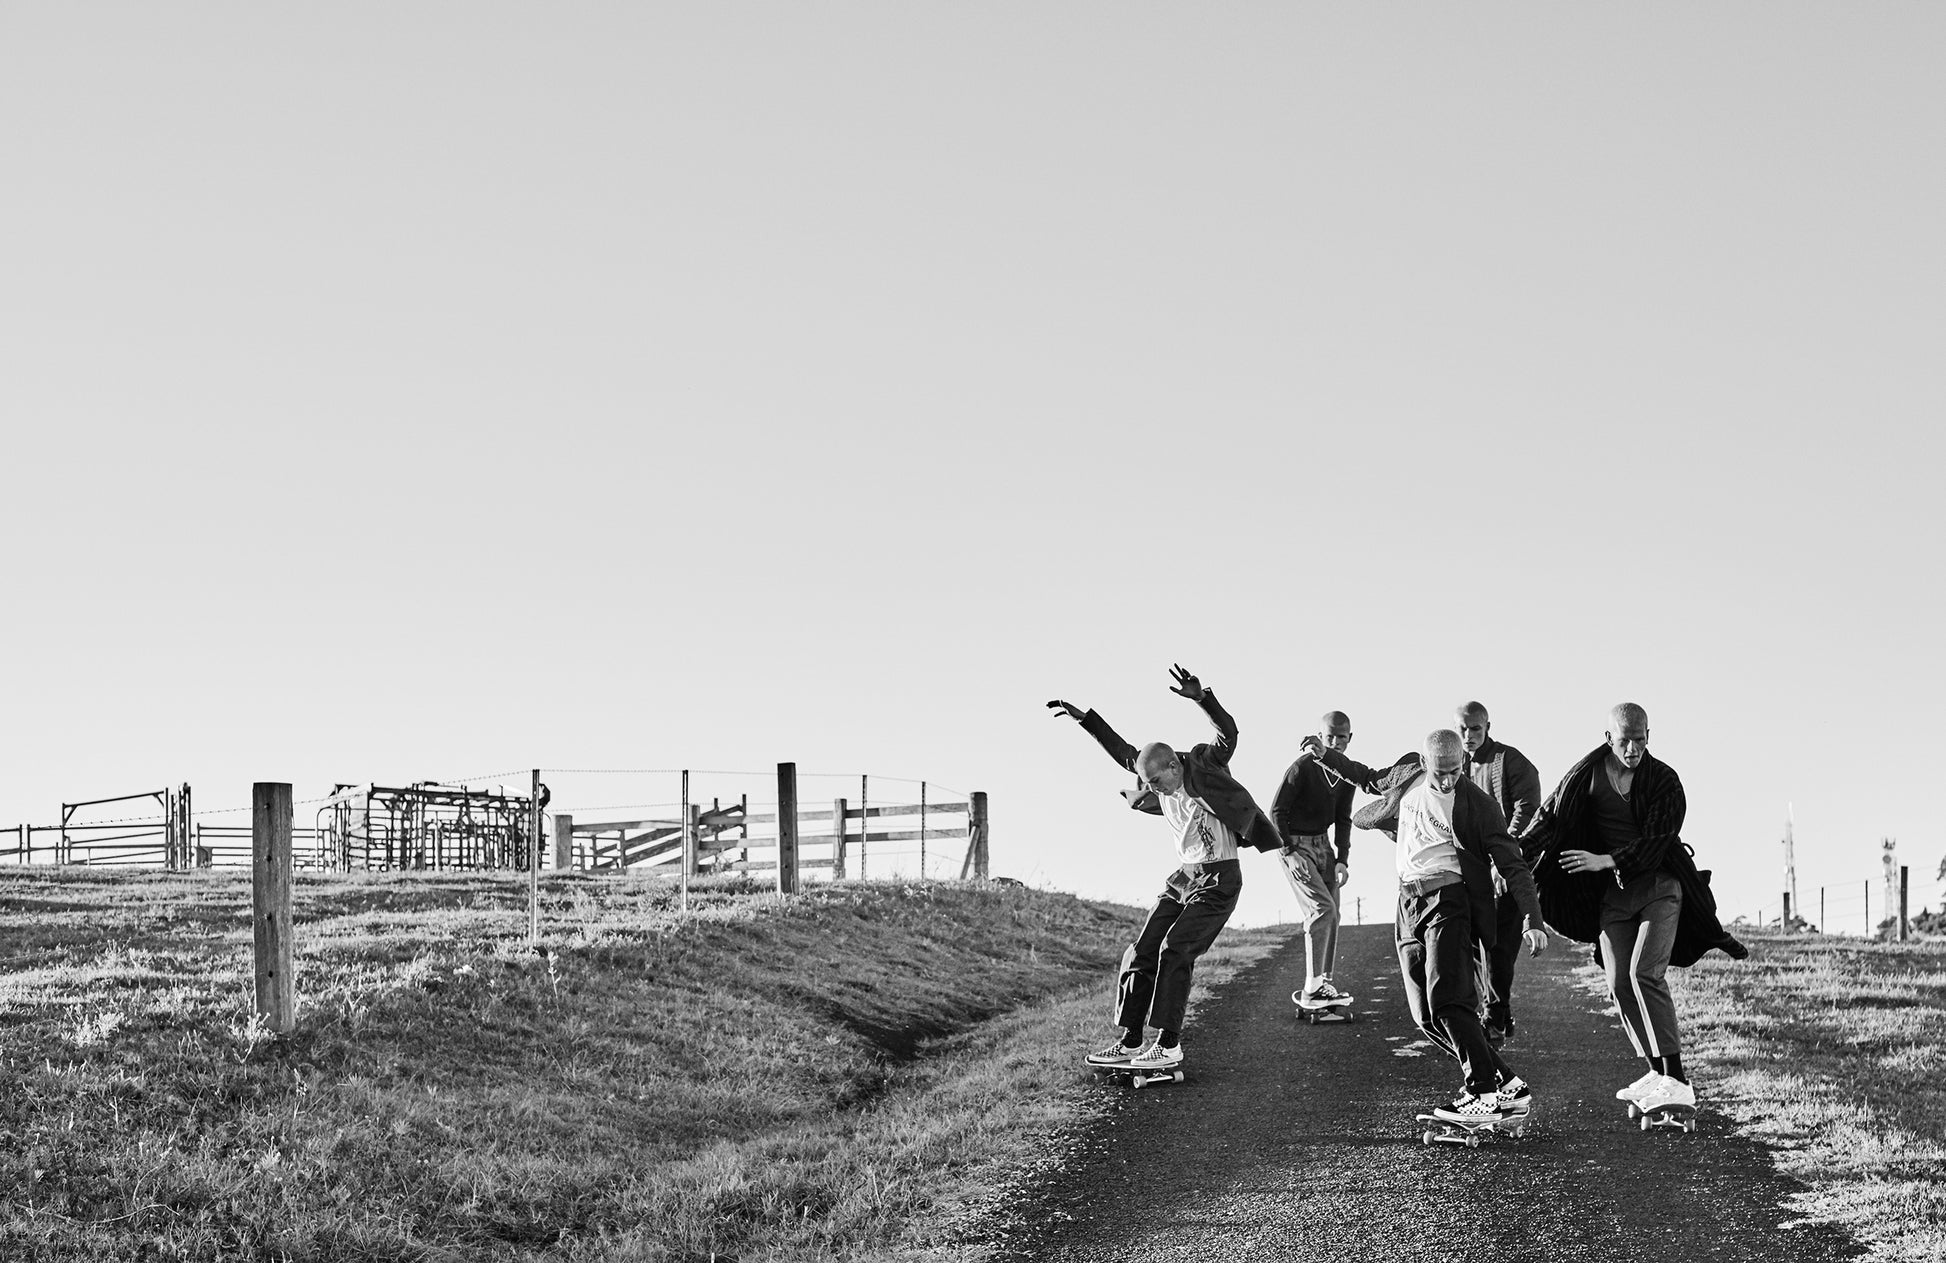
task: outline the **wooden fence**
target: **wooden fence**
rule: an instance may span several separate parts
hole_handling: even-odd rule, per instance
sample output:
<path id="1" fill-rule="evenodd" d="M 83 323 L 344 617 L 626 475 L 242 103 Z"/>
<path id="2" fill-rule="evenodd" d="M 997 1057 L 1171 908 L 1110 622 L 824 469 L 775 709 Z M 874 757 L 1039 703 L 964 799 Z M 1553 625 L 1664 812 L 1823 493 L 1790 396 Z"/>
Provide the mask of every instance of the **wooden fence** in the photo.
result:
<path id="1" fill-rule="evenodd" d="M 579 822 L 569 813 L 554 814 L 554 868 L 599 871 L 665 866 L 686 876 L 712 872 L 780 872 L 780 885 L 794 890 L 803 871 L 820 871 L 836 879 L 871 876 L 872 845 L 909 844 L 924 874 L 930 856 L 957 860 L 958 877 L 988 877 L 987 796 L 982 792 L 942 795 L 922 781 L 918 801 L 876 805 L 841 797 L 824 806 L 806 808 L 799 802 L 795 764 L 779 764 L 777 800 L 753 810 L 747 796 L 727 806 L 718 799 L 707 805 L 687 801 L 688 773 L 683 774 L 683 800 L 671 818 Z M 861 800 L 870 784 L 861 778 Z"/>

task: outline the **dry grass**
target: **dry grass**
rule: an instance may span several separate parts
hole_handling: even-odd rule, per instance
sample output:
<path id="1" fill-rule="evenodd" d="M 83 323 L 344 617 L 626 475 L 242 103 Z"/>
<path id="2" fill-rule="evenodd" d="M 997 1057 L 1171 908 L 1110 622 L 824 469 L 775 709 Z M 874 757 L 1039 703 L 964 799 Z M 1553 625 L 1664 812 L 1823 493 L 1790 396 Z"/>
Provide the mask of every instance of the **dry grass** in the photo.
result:
<path id="1" fill-rule="evenodd" d="M 1890 1262 L 1946 1259 L 1946 992 L 1946 942 L 1887 944 L 1812 936 L 1768 935 L 1751 933 L 1752 959 L 1735 964 L 1713 954 L 1691 970 L 1671 972 L 1689 1054 L 1709 1098 L 1747 1131 L 1775 1147 L 1778 1167 L 1810 1186 L 1795 1202 L 1803 1222 L 1839 1222 L 1870 1247 L 1869 1259 Z"/>
<path id="2" fill-rule="evenodd" d="M 249 889 L 243 876 L 23 871 L 0 876 L 0 1049 L 0 1257 L 7 1259 L 578 1260 L 950 1258 L 952 1227 L 1031 1165 L 1035 1143 L 1086 1107 L 1074 1051 L 1102 1034 L 1112 967 L 1137 911 L 1014 887 L 936 883 L 831 885 L 783 902 L 743 880 L 701 884 L 689 917 L 677 915 L 667 882 L 558 876 L 543 883 L 544 955 L 527 949 L 521 881 L 493 876 L 376 876 L 299 879 L 301 1029 L 280 1057 L 249 1018 Z M 1204 971 L 1213 982 L 1279 937 L 1235 934 Z"/>

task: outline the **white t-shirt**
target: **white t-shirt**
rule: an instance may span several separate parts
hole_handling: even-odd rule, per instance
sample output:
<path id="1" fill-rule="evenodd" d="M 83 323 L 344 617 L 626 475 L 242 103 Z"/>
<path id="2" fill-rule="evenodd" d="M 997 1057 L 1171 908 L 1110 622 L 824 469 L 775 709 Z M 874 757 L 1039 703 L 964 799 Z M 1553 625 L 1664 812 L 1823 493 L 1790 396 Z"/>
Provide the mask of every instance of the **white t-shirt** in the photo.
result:
<path id="1" fill-rule="evenodd" d="M 1396 857 L 1399 876 L 1403 882 L 1443 873 L 1458 875 L 1461 871 L 1452 819 L 1455 792 L 1437 793 L 1425 781 L 1404 794 L 1399 807 Z"/>
<path id="2" fill-rule="evenodd" d="M 1156 794 L 1164 817 L 1176 831 L 1178 855 L 1183 863 L 1208 863 L 1237 858 L 1237 842 L 1234 832 L 1211 812 L 1206 803 L 1179 790 L 1173 794 Z"/>

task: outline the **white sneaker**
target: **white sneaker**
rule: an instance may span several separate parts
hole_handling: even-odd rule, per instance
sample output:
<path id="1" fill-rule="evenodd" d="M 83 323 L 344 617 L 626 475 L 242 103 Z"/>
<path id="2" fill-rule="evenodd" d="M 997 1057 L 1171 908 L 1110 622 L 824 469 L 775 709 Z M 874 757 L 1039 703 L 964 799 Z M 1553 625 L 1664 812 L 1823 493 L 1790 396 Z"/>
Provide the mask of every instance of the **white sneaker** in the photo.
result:
<path id="1" fill-rule="evenodd" d="M 1614 1092 L 1615 1099 L 1632 1103 L 1637 1101 L 1642 1095 L 1651 1089 L 1662 1076 L 1654 1070 L 1650 1070 L 1632 1083 Z"/>
<path id="2" fill-rule="evenodd" d="M 1658 1081 L 1636 1099 L 1635 1104 L 1640 1113 L 1647 1114 L 1659 1109 L 1676 1108 L 1695 1109 L 1695 1092 L 1691 1085 L 1667 1076 L 1657 1076 Z"/>
<path id="3" fill-rule="evenodd" d="M 1180 1065 L 1184 1057 L 1180 1044 L 1172 1048 L 1163 1048 L 1156 1042 L 1152 1042 L 1131 1058 L 1127 1064 L 1132 1070 L 1165 1070 L 1172 1069 Z"/>

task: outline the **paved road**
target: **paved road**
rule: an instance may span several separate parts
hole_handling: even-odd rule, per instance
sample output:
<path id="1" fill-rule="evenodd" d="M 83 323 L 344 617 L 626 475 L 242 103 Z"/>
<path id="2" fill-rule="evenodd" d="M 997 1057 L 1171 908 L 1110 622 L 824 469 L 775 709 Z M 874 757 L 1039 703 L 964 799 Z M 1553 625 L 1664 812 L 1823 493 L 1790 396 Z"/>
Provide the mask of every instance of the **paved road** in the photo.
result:
<path id="1" fill-rule="evenodd" d="M 1301 974 L 1301 939 L 1279 950 L 1212 1001 L 1185 1040 L 1189 1082 L 1137 1091 L 1099 1085 L 1115 1098 L 1074 1147 L 1070 1160 L 997 1227 L 1003 1258 L 1041 1262 L 1187 1258 L 1199 1263 L 1382 1258 L 1600 1263 L 1649 1259 L 1787 1262 L 1852 1258 L 1863 1252 L 1835 1228 L 1780 1226 L 1793 1219 L 1783 1200 L 1800 1185 L 1776 1174 L 1762 1146 L 1731 1134 L 1727 1120 L 1704 1105 L 1696 1133 L 1639 1132 L 1612 1098 L 1614 1088 L 1638 1075 L 1617 1025 L 1570 976 L 1587 949 L 1557 939 L 1541 958 L 1523 958 L 1516 993 L 1518 1036 L 1504 1054 L 1535 1089 L 1536 1104 L 1525 1139 L 1472 1149 L 1422 1145 L 1412 1117 L 1455 1090 L 1458 1067 L 1424 1046 L 1406 1014 L 1388 926 L 1346 928 L 1336 979 L 1358 997 L 1354 1023 L 1313 1027 L 1297 1022 L 1288 996 Z"/>

